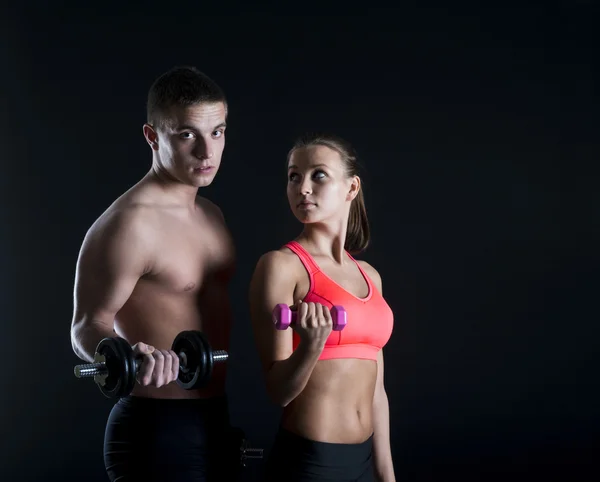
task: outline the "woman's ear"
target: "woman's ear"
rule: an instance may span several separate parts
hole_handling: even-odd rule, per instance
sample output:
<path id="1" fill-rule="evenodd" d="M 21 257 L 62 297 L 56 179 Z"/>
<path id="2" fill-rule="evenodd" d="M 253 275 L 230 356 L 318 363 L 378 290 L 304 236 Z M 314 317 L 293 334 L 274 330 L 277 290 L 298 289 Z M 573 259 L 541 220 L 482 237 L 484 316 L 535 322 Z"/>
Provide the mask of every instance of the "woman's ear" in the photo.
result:
<path id="1" fill-rule="evenodd" d="M 349 191 L 348 191 L 346 200 L 348 201 L 352 201 L 358 194 L 361 188 L 361 181 L 359 177 L 357 176 L 352 176 Z"/>

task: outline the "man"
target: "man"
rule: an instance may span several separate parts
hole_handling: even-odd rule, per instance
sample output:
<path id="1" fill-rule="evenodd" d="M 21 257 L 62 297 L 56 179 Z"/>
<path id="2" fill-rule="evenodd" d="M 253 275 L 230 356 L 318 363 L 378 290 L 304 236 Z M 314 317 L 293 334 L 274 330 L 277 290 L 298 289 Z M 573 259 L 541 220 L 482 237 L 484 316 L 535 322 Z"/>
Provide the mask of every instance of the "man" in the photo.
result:
<path id="1" fill-rule="evenodd" d="M 175 383 L 179 368 L 178 358 L 170 349 L 176 335 L 183 330 L 201 330 L 214 349 L 228 349 L 231 318 L 227 289 L 234 262 L 234 247 L 220 209 L 207 199 L 197 196 L 198 189 L 211 184 L 218 171 L 225 144 L 227 104 L 224 94 L 215 82 L 194 67 L 177 67 L 157 77 L 150 89 L 143 133 L 152 153 L 152 166 L 146 175 L 117 199 L 93 224 L 85 236 L 77 263 L 74 292 L 74 311 L 71 330 L 72 349 L 83 360 L 92 361 L 98 341 L 106 337 L 120 336 L 131 344 L 135 354 L 144 357 L 131 396 L 120 399 L 111 410 L 105 433 L 104 458 L 109 478 L 114 481 L 146 480 L 175 481 L 227 480 L 224 470 L 234 466 L 224 447 L 229 422 L 225 386 L 225 364 L 216 365 L 209 386 L 199 390 L 184 390 Z"/>

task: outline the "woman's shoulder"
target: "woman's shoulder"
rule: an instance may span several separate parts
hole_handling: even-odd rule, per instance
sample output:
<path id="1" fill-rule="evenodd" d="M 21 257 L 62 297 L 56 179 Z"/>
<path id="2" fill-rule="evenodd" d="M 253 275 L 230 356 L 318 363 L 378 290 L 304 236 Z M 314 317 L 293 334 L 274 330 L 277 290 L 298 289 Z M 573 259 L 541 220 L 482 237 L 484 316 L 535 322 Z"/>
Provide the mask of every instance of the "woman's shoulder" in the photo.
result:
<path id="1" fill-rule="evenodd" d="M 362 269 L 378 288 L 381 292 L 382 282 L 381 277 L 379 273 L 372 265 L 367 262 L 363 260 L 357 260 L 357 262 Z"/>
<path id="2" fill-rule="evenodd" d="M 259 259 L 257 265 L 267 269 L 272 268 L 282 269 L 293 268 L 297 261 L 297 257 L 294 252 L 285 246 L 284 246 L 279 249 L 268 251 L 262 254 Z"/>
<path id="3" fill-rule="evenodd" d="M 252 278 L 251 285 L 255 287 L 262 287 L 261 289 L 278 290 L 284 290 L 293 289 L 297 281 L 299 271 L 297 258 L 292 251 L 284 248 L 268 251 L 261 255 L 257 262 Z"/>

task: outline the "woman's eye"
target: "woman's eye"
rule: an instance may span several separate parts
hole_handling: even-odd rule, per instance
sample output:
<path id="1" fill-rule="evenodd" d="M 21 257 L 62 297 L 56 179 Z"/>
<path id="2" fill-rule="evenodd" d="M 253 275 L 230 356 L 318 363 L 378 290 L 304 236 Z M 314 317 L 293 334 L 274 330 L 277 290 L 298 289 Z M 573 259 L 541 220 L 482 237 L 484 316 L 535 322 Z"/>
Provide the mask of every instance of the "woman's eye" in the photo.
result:
<path id="1" fill-rule="evenodd" d="M 189 139 L 192 138 L 193 134 L 190 132 L 185 132 L 181 134 L 181 137 L 185 139 Z"/>
<path id="2" fill-rule="evenodd" d="M 290 175 L 289 173 L 288 179 L 289 181 L 293 181 L 297 179 L 297 174 L 295 173 L 291 173 Z"/>
<path id="3" fill-rule="evenodd" d="M 322 178 L 326 177 L 326 173 L 323 171 L 315 171 L 315 173 L 313 175 L 314 178 L 319 179 L 324 179 Z"/>

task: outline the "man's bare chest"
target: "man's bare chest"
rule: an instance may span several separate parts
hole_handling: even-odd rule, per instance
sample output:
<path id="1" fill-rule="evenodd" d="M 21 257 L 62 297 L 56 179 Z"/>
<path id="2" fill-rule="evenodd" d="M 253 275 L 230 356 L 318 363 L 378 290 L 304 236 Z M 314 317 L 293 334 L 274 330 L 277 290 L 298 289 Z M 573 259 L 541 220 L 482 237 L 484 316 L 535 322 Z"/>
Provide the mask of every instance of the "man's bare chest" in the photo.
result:
<path id="1" fill-rule="evenodd" d="M 233 269 L 235 254 L 232 240 L 228 231 L 223 226 L 203 225 L 170 230 L 161 232 L 155 255 L 155 262 L 152 271 L 152 278 L 170 291 L 183 293 L 201 290 L 206 283 L 213 283 L 217 280 L 226 280 Z"/>

